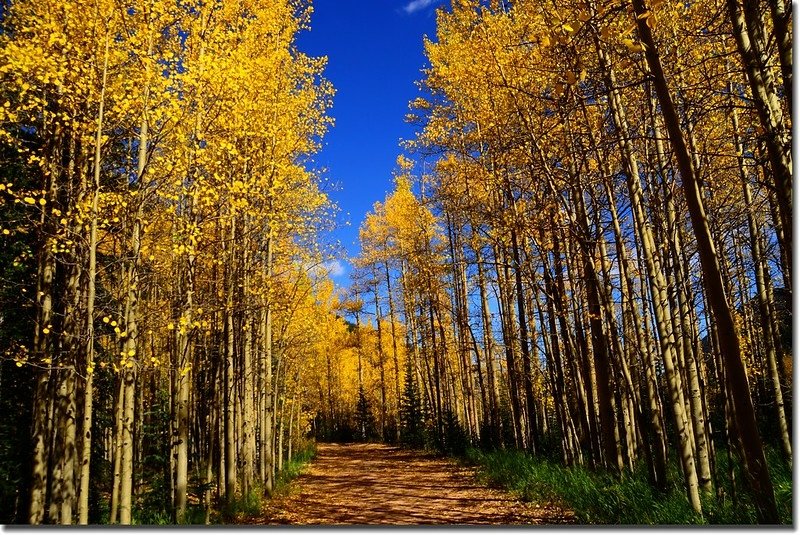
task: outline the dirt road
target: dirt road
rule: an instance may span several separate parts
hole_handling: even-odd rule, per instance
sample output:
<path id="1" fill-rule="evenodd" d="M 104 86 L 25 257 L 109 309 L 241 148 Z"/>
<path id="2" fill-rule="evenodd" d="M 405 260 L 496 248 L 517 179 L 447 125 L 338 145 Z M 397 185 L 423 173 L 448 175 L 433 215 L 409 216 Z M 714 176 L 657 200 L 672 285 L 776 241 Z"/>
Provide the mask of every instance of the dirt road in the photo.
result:
<path id="1" fill-rule="evenodd" d="M 508 493 L 481 485 L 476 479 L 472 470 L 449 461 L 380 444 L 319 444 L 317 457 L 304 474 L 294 481 L 287 496 L 273 498 L 269 504 L 263 522 L 271 524 L 555 524 L 572 522 L 571 515 L 554 506 L 522 503 Z"/>

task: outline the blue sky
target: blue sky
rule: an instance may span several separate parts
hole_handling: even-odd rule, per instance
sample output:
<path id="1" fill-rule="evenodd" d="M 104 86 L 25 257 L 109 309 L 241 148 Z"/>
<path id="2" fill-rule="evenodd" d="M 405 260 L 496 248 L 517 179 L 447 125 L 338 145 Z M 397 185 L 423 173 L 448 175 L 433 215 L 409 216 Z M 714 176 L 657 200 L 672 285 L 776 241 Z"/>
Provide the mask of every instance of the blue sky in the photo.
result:
<path id="1" fill-rule="evenodd" d="M 410 102 L 420 94 L 414 82 L 422 78 L 421 70 L 425 64 L 423 52 L 423 35 L 435 36 L 435 8 L 445 4 L 444 0 L 314 0 L 310 31 L 302 32 L 298 37 L 298 48 L 311 56 L 328 56 L 328 65 L 324 76 L 337 88 L 332 113 L 336 123 L 324 140 L 323 150 L 315 156 L 316 165 L 328 169 L 327 177 L 339 187 L 330 195 L 341 209 L 340 224 L 334 235 L 342 244 L 348 256 L 358 255 L 358 226 L 376 201 L 382 201 L 391 187 L 396 157 L 400 153 L 399 140 L 413 138 L 414 128 L 403 121 Z M 334 266 L 331 272 L 337 282 L 346 283 L 350 268 L 342 258 L 342 264 Z"/>

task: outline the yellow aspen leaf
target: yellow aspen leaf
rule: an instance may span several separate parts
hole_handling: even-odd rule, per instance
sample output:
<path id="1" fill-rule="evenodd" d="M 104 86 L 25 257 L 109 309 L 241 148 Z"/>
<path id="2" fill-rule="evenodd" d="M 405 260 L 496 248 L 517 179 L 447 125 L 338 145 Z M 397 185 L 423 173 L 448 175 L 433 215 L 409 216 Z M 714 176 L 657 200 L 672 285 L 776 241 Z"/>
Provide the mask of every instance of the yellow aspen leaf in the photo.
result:
<path id="1" fill-rule="evenodd" d="M 29 204 L 35 204 L 35 199 L 29 196 L 26 196 L 23 201 Z"/>
<path id="2" fill-rule="evenodd" d="M 577 82 L 577 78 L 574 72 L 570 71 L 569 70 L 566 74 L 566 80 L 569 85 L 575 85 Z"/>
<path id="3" fill-rule="evenodd" d="M 627 47 L 629 51 L 634 52 L 639 52 L 643 51 L 643 47 L 641 43 L 632 40 L 625 37 L 622 42 Z"/>

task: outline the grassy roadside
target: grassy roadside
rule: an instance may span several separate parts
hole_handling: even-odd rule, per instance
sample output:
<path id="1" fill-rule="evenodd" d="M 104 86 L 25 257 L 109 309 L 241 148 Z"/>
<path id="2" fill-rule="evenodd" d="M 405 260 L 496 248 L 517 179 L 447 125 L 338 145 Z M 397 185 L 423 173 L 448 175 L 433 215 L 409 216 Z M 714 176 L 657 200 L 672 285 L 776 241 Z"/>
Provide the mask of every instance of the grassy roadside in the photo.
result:
<path id="1" fill-rule="evenodd" d="M 286 462 L 276 476 L 271 498 L 264 498 L 262 489 L 260 487 L 252 489 L 250 493 L 236 498 L 223 518 L 218 518 L 216 523 L 229 524 L 248 524 L 252 520 L 262 518 L 264 511 L 264 507 L 269 500 L 277 496 L 282 496 L 288 491 L 290 483 L 302 473 L 308 463 L 316 457 L 317 447 L 315 442 L 308 442 L 295 452 L 290 460 Z"/>
<path id="2" fill-rule="evenodd" d="M 728 457 L 720 454 L 717 468 L 722 491 L 721 497 L 711 496 L 704 498 L 705 516 L 700 517 L 691 510 L 682 485 L 673 483 L 665 494 L 660 494 L 648 484 L 646 473 L 640 470 L 633 473 L 626 473 L 620 480 L 604 473 L 591 471 L 581 467 L 567 468 L 548 460 L 533 457 L 523 452 L 504 450 L 486 452 L 470 448 L 461 459 L 477 468 L 478 476 L 484 483 L 513 491 L 526 501 L 547 501 L 554 502 L 575 512 L 578 522 L 585 524 L 673 525 L 700 524 L 755 524 L 755 511 L 742 486 L 743 477 L 740 471 L 735 471 L 737 484 L 735 504 L 727 473 Z M 769 453 L 768 460 L 775 487 L 782 523 L 792 524 L 792 472 L 774 451 Z M 683 481 L 676 462 L 670 468 L 670 482 Z"/>
<path id="3" fill-rule="evenodd" d="M 226 506 L 221 504 L 219 508 L 215 508 L 210 512 L 209 524 L 246 524 L 261 517 L 265 505 L 270 498 L 264 498 L 262 486 L 256 485 L 246 494 L 238 494 L 230 505 Z M 164 489 L 159 488 L 150 490 L 141 500 L 133 512 L 133 524 L 141 526 L 161 525 L 166 526 L 173 525 L 172 514 L 167 506 L 169 502 Z M 297 451 L 276 476 L 272 496 L 279 496 L 287 492 L 290 482 L 301 474 L 306 466 L 317 454 L 316 442 L 307 442 Z M 195 493 L 191 494 L 187 510 L 185 525 L 204 525 L 206 518 L 206 509 L 199 501 L 199 489 L 194 489 Z M 105 517 L 107 523 L 107 511 Z"/>

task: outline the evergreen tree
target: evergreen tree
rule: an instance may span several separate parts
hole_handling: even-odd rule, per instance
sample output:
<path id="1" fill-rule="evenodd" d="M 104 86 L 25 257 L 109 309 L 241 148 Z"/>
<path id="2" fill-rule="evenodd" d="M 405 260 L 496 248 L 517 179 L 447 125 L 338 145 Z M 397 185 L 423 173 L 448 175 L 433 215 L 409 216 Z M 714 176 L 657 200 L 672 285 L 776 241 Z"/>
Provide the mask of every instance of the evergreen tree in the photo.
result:
<path id="1" fill-rule="evenodd" d="M 356 420 L 358 432 L 358 435 L 361 441 L 367 441 L 368 438 L 372 436 L 373 426 L 369 403 L 362 385 L 359 389 L 358 398 L 356 409 Z"/>
<path id="2" fill-rule="evenodd" d="M 404 390 L 401 398 L 400 407 L 401 443 L 406 446 L 413 447 L 421 447 L 424 443 L 424 423 L 422 402 L 419 390 L 413 370 L 410 364 L 410 360 L 407 360 L 405 378 Z"/>

